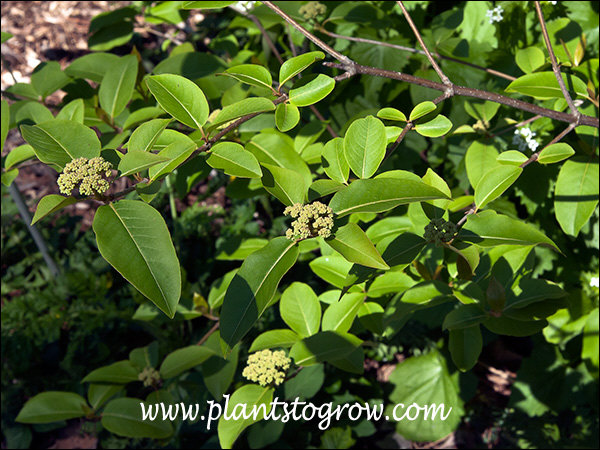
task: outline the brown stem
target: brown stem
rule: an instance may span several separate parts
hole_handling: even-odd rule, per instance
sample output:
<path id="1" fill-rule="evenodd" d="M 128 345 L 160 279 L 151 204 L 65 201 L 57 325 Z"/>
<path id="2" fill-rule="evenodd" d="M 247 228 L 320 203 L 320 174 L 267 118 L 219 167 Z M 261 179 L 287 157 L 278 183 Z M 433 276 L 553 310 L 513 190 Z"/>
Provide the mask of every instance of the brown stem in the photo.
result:
<path id="1" fill-rule="evenodd" d="M 220 323 L 218 320 L 205 335 L 198 341 L 197 345 L 199 345 L 199 346 L 205 343 L 212 334 L 219 329 L 220 325 Z"/>
<path id="2" fill-rule="evenodd" d="M 573 116 L 578 119 L 582 114 L 577 109 L 567 89 L 561 74 L 549 37 L 539 1 L 535 1 L 535 6 L 544 39 L 550 58 L 553 70 L 558 83 L 565 99 L 570 109 Z"/>
<path id="3" fill-rule="evenodd" d="M 318 26 L 319 31 L 331 37 L 355 42 L 372 44 L 391 48 L 412 53 L 425 55 L 425 51 L 414 48 L 380 41 L 363 38 L 340 35 L 327 30 L 321 26 Z M 516 78 L 507 74 L 493 69 L 489 69 L 472 63 L 455 58 L 443 55 L 435 51 L 433 54 L 436 58 L 458 63 L 480 70 L 484 71 L 493 75 L 506 79 L 513 82 Z"/>
<path id="4" fill-rule="evenodd" d="M 416 38 L 421 46 L 427 57 L 429 61 L 443 83 L 451 89 L 453 86 L 452 82 L 449 79 L 443 72 L 437 63 L 433 58 L 422 38 L 410 15 L 404 6 L 402 1 L 395 2 L 400 6 L 405 17 Z"/>
<path id="5" fill-rule="evenodd" d="M 255 15 L 249 14 L 246 16 L 251 20 L 252 20 L 259 30 L 265 39 L 266 42 L 278 60 L 281 65 L 284 61 L 276 47 L 274 43 L 262 25 L 259 19 Z"/>

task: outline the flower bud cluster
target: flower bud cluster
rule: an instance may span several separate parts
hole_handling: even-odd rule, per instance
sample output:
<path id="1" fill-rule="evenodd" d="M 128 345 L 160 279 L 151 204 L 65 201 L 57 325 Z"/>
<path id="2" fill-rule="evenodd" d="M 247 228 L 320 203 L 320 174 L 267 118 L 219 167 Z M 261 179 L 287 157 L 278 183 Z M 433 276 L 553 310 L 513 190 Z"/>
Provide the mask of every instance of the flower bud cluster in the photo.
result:
<path id="1" fill-rule="evenodd" d="M 244 369 L 242 375 L 246 378 L 257 383 L 262 386 L 266 386 L 271 384 L 278 385 L 284 381 L 286 372 L 289 368 L 292 360 L 286 356 L 284 350 L 274 351 L 266 349 L 248 356 L 247 365 Z"/>
<path id="2" fill-rule="evenodd" d="M 333 225 L 333 212 L 330 207 L 317 201 L 307 205 L 303 205 L 298 203 L 287 207 L 284 211 L 284 215 L 288 215 L 296 219 L 291 225 L 292 228 L 288 229 L 286 233 L 286 237 L 291 240 L 298 239 L 303 239 L 320 236 L 326 238 L 330 236 Z"/>
<path id="3" fill-rule="evenodd" d="M 82 195 L 93 195 L 97 193 L 103 193 L 109 189 L 109 182 L 103 177 L 109 177 L 111 173 L 111 169 L 112 165 L 101 157 L 96 157 L 89 160 L 83 157 L 72 160 L 72 161 L 66 165 L 58 179 L 59 188 L 61 193 L 69 196 L 73 190 L 78 187 L 79 191 Z"/>
<path id="4" fill-rule="evenodd" d="M 424 228 L 425 232 L 423 236 L 425 240 L 431 243 L 434 242 L 438 244 L 451 241 L 455 236 L 457 232 L 457 226 L 453 223 L 440 218 L 441 219 L 434 219 Z"/>
<path id="5" fill-rule="evenodd" d="M 317 18 L 317 16 L 322 15 L 326 13 L 327 9 L 325 5 L 317 1 L 311 1 L 300 8 L 298 12 L 306 19 L 308 20 Z"/>
<path id="6" fill-rule="evenodd" d="M 142 370 L 142 372 L 138 375 L 138 379 L 143 382 L 144 387 L 147 387 L 157 385 L 160 380 L 160 376 L 159 372 L 155 369 L 151 367 L 147 367 Z"/>

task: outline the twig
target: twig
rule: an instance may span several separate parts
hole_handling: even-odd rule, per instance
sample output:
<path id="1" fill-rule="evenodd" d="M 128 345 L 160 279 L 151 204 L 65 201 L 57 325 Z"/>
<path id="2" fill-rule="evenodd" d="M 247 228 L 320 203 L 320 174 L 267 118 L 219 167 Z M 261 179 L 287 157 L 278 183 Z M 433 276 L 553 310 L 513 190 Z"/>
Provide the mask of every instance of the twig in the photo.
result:
<path id="1" fill-rule="evenodd" d="M 199 345 L 199 346 L 205 343 L 212 334 L 219 329 L 220 325 L 220 323 L 218 320 L 205 335 L 198 341 L 197 345 Z"/>
<path id="2" fill-rule="evenodd" d="M 493 138 L 501 135 L 515 128 L 517 128 L 528 124 L 542 117 L 539 115 L 537 115 L 530 118 L 509 126 L 504 129 L 499 131 L 496 133 L 489 136 L 489 138 Z"/>
<path id="3" fill-rule="evenodd" d="M 535 6 L 544 39 L 550 58 L 553 70 L 558 83 L 565 99 L 570 109 L 573 116 L 578 120 L 581 116 L 581 115 L 574 103 L 567 89 L 561 74 L 549 37 L 539 1 L 535 1 Z"/>
<path id="4" fill-rule="evenodd" d="M 251 14 L 247 14 L 247 16 L 257 27 L 265 39 L 267 44 L 274 54 L 278 60 L 281 65 L 284 62 L 281 56 L 274 43 L 262 25 L 259 19 L 255 16 Z"/>
<path id="5" fill-rule="evenodd" d="M 163 33 L 153 29 L 149 27 L 143 26 L 144 27 L 140 27 L 134 28 L 134 31 L 139 32 L 144 32 L 156 35 L 165 39 L 167 39 L 179 45 L 183 44 L 184 42 L 177 38 L 173 37 L 171 37 Z"/>
<path id="6" fill-rule="evenodd" d="M 443 72 L 437 63 L 433 58 L 422 38 L 410 15 L 404 6 L 402 1 L 395 2 L 400 6 L 404 15 L 416 38 L 421 46 L 427 57 L 429 61 L 443 83 L 452 90 L 453 84 L 449 79 Z"/>
<path id="7" fill-rule="evenodd" d="M 328 31 L 323 26 L 318 26 L 319 31 L 331 37 L 355 42 L 372 44 L 391 48 L 416 54 L 426 55 L 424 51 L 419 49 L 370 39 L 342 35 Z M 517 78 L 507 74 L 496 70 L 487 68 L 465 61 L 444 55 L 437 52 L 433 52 L 432 55 L 439 59 L 443 59 L 449 61 L 465 65 L 511 81 L 513 81 Z"/>

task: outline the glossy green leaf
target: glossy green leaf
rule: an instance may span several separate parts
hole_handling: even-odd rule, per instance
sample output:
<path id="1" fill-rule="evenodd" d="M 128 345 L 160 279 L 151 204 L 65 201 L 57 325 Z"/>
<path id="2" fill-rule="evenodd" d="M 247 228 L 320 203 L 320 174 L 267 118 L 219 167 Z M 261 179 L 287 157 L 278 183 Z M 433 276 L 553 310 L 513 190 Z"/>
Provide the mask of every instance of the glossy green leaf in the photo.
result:
<path id="1" fill-rule="evenodd" d="M 172 120 L 173 119 L 153 119 L 139 126 L 132 134 L 128 143 L 128 151 L 150 152 L 161 134 Z"/>
<path id="2" fill-rule="evenodd" d="M 387 140 L 384 126 L 382 122 L 372 116 L 354 121 L 350 126 L 347 131 L 344 138 L 344 153 L 347 163 L 354 173 L 360 178 L 369 178 L 376 172 L 384 158 Z"/>
<path id="3" fill-rule="evenodd" d="M 206 162 L 209 165 L 214 168 L 223 170 L 228 175 L 246 178 L 252 178 L 261 177 L 263 174 L 259 164 L 254 155 L 239 144 L 231 142 L 221 142 L 213 146 L 209 157 Z"/>
<path id="4" fill-rule="evenodd" d="M 431 281 L 424 281 L 413 286 L 404 293 L 401 298 L 402 302 L 419 305 L 431 303 L 435 300 L 443 297 L 450 296 L 452 293 L 451 289 L 444 283 L 437 280 Z"/>
<path id="5" fill-rule="evenodd" d="M 542 99 L 551 98 L 564 98 L 555 75 L 552 71 L 547 71 L 528 74 L 520 77 L 510 83 L 505 90 L 508 92 L 515 92 Z M 586 85 L 581 79 L 573 75 L 562 73 L 562 77 L 569 92 L 573 96 L 578 95 L 584 97 L 588 97 Z"/>
<path id="6" fill-rule="evenodd" d="M 409 116 L 409 121 L 413 122 L 418 119 L 425 116 L 430 113 L 434 111 L 437 107 L 433 102 L 429 101 L 424 102 L 420 103 L 414 107 Z"/>
<path id="7" fill-rule="evenodd" d="M 226 449 L 230 449 L 243 430 L 254 423 L 264 419 L 271 409 L 274 389 L 269 387 L 263 387 L 251 384 L 242 386 L 233 393 L 226 406 L 226 410 L 219 420 L 217 428 L 221 448 Z M 234 411 L 239 411 L 238 404 L 243 404 L 247 411 L 251 411 L 253 407 L 257 407 L 260 405 L 265 405 L 264 409 L 260 408 L 256 418 L 252 417 L 245 419 L 242 417 L 236 419 L 231 417 Z M 230 420 L 225 420 L 226 415 Z"/>
<path id="8" fill-rule="evenodd" d="M 211 125 L 211 126 L 215 126 L 226 123 L 244 116 L 264 112 L 274 111 L 275 109 L 273 102 L 263 97 L 253 97 L 251 98 L 247 98 L 235 103 L 225 106 L 218 114 Z"/>
<path id="9" fill-rule="evenodd" d="M 332 237 L 324 241 L 348 260 L 348 261 L 377 269 L 387 270 L 389 268 L 363 230 L 356 223 L 350 223 L 337 229 Z"/>
<path id="10" fill-rule="evenodd" d="M 346 185 L 329 179 L 321 179 L 317 180 L 310 185 L 308 193 L 308 201 L 311 202 L 322 197 L 329 195 L 338 191 Z"/>
<path id="11" fill-rule="evenodd" d="M 450 375 L 445 360 L 436 350 L 421 356 L 415 356 L 408 358 L 398 365 L 391 375 L 390 380 L 394 388 L 389 397 L 393 404 L 387 407 L 385 412 L 392 418 L 391 409 L 399 403 L 405 406 L 396 408 L 396 420 L 408 413 L 412 418 L 416 414 L 408 409 L 413 404 L 439 407 L 442 403 L 445 410 L 437 409 L 435 416 L 432 409 L 426 421 L 421 414 L 416 420 L 397 420 L 396 425 L 396 430 L 407 439 L 418 441 L 433 441 L 443 438 L 456 429 L 464 412 L 462 399 L 459 394 L 459 382 L 457 374 Z"/>
<path id="12" fill-rule="evenodd" d="M 599 166 L 597 160 L 590 157 L 574 157 L 563 164 L 556 180 L 554 203 L 556 219 L 564 232 L 572 236 L 577 236 L 582 227 L 587 223 L 597 206 L 599 194 Z"/>
<path id="13" fill-rule="evenodd" d="M 251 353 L 265 349 L 278 348 L 290 348 L 295 343 L 301 339 L 297 333 L 288 329 L 276 329 L 267 331 L 259 335 L 252 343 L 248 351 Z"/>
<path id="14" fill-rule="evenodd" d="M 6 171 L 21 163 L 35 157 L 35 152 L 32 146 L 28 144 L 24 144 L 17 147 L 11 150 L 6 157 L 4 163 L 4 167 Z"/>
<path id="15" fill-rule="evenodd" d="M 436 137 L 440 137 L 444 135 L 450 131 L 452 127 L 452 122 L 447 118 L 441 114 L 436 117 L 430 121 L 424 123 L 420 123 L 415 126 L 416 131 L 423 136 L 435 138 Z"/>
<path id="16" fill-rule="evenodd" d="M 227 242 L 222 248 L 225 248 L 217 254 L 216 259 L 219 260 L 243 260 L 251 254 L 268 244 L 268 240 L 261 238 L 250 238 L 244 240 L 238 245 L 229 247 L 228 249 Z"/>
<path id="17" fill-rule="evenodd" d="M 90 372 L 87 376 L 83 378 L 82 382 L 99 383 L 107 383 L 124 384 L 135 381 L 138 381 L 138 371 L 129 360 L 122 360 L 106 366 L 101 367 Z"/>
<path id="18" fill-rule="evenodd" d="M 169 317 L 173 319 L 181 290 L 181 277 L 179 263 L 169 232 L 163 218 L 154 208 L 140 201 L 122 200 L 99 208 L 94 218 L 93 227 L 101 255 L 135 287 Z"/>
<path id="19" fill-rule="evenodd" d="M 153 75 L 146 78 L 146 82 L 149 89 L 161 107 L 174 118 L 180 122 L 192 128 L 200 129 L 205 123 L 209 114 L 209 107 L 205 96 L 201 89 L 194 83 L 188 79 L 178 75 L 170 74 Z"/>
<path id="20" fill-rule="evenodd" d="M 166 379 L 172 378 L 202 363 L 215 354 L 213 351 L 205 346 L 192 345 L 186 347 L 180 348 L 168 354 L 164 360 L 160 367 L 160 372 L 161 378 Z"/>
<path id="21" fill-rule="evenodd" d="M 121 113 L 129 102 L 133 94 L 138 70 L 138 61 L 136 55 L 128 55 L 122 57 L 118 63 L 113 64 L 105 74 L 100 85 L 98 95 L 99 103 L 102 108 L 112 119 Z"/>
<path id="22" fill-rule="evenodd" d="M 238 269 L 235 269 L 228 272 L 222 277 L 216 280 L 211 286 L 207 300 L 211 309 L 215 309 L 219 308 L 222 304 L 224 298 L 228 287 L 236 273 Z"/>
<path id="23" fill-rule="evenodd" d="M 496 160 L 499 164 L 508 165 L 518 166 L 522 164 L 529 159 L 527 156 L 521 152 L 516 150 L 511 150 L 500 153 L 497 157 Z"/>
<path id="24" fill-rule="evenodd" d="M 402 204 L 438 199 L 447 197 L 441 191 L 420 181 L 385 178 L 357 180 L 334 195 L 329 205 L 337 215 L 341 217 L 356 212 L 372 212 L 377 213 L 392 209 Z"/>
<path id="25" fill-rule="evenodd" d="M 41 424 L 61 421 L 85 416 L 88 408 L 86 400 L 79 395 L 71 392 L 47 391 L 36 395 L 27 401 L 17 416 L 15 420 L 21 423 Z"/>
<path id="26" fill-rule="evenodd" d="M 168 58 L 164 59 L 153 68 L 153 73 L 157 75 L 162 74 L 174 74 L 192 80 L 198 80 L 202 78 L 216 73 L 226 67 L 226 63 L 218 57 L 212 54 L 192 51 L 175 54 L 175 49 Z"/>
<path id="27" fill-rule="evenodd" d="M 101 406 L 114 396 L 124 391 L 123 385 L 117 384 L 107 384 L 101 383 L 99 384 L 90 384 L 88 391 L 87 397 L 89 402 L 93 409 L 97 410 Z"/>
<path id="28" fill-rule="evenodd" d="M 540 48 L 536 47 L 529 47 L 524 49 L 520 49 L 516 52 L 515 59 L 516 62 L 519 67 L 524 73 L 528 74 L 534 71 L 545 64 L 545 57 L 544 53 Z"/>
<path id="29" fill-rule="evenodd" d="M 468 147 L 465 157 L 465 164 L 468 178 L 471 186 L 475 188 L 484 174 L 497 164 L 496 159 L 498 155 L 498 151 L 491 145 L 487 145 L 479 141 L 475 141 Z"/>
<path id="30" fill-rule="evenodd" d="M 84 157 L 90 159 L 99 156 L 101 146 L 96 134 L 93 130 L 77 122 L 54 119 L 35 126 L 22 125 L 21 130 L 23 137 L 33 148 L 39 160 L 45 163 L 55 165 L 62 169 L 68 163 L 72 160 L 77 158 Z"/>
<path id="31" fill-rule="evenodd" d="M 69 76 L 75 78 L 84 78 L 98 83 L 102 82 L 104 76 L 107 71 L 110 71 L 113 65 L 117 65 L 121 60 L 117 55 L 110 53 L 104 53 L 98 52 L 96 53 L 88 54 L 76 59 L 65 69 L 65 73 Z"/>
<path id="32" fill-rule="evenodd" d="M 443 323 L 443 329 L 452 330 L 466 328 L 479 324 L 487 317 L 487 313 L 479 305 L 473 304 L 468 304 L 466 305 L 460 305 L 449 313 L 446 316 Z"/>
<path id="33" fill-rule="evenodd" d="M 481 179 L 475 188 L 475 194 L 474 198 L 477 208 L 480 209 L 503 194 L 519 177 L 523 170 L 521 167 L 516 167 L 512 165 L 503 165 L 491 169 L 483 175 Z"/>
<path id="34" fill-rule="evenodd" d="M 344 140 L 338 137 L 329 141 L 325 144 L 321 158 L 322 160 L 322 165 L 325 172 L 332 180 L 342 183 L 346 183 L 349 175 L 349 167 L 344 152 Z"/>
<path id="35" fill-rule="evenodd" d="M 565 143 L 555 143 L 544 148 L 540 153 L 537 160 L 540 164 L 550 164 L 562 161 L 572 156 L 575 152 L 571 146 Z"/>
<path id="36" fill-rule="evenodd" d="M 234 1 L 184 1 L 181 9 L 218 9 L 223 8 L 232 4 L 237 3 Z"/>
<path id="37" fill-rule="evenodd" d="M 289 169 L 267 164 L 263 164 L 263 175 L 261 179 L 263 187 L 283 203 L 288 206 L 297 203 L 303 203 L 307 192 L 307 188 L 301 175 Z"/>
<path id="38" fill-rule="evenodd" d="M 314 104 L 325 98 L 335 88 L 335 82 L 333 78 L 323 74 L 318 74 L 315 78 L 308 81 L 302 80 L 302 85 L 297 84 L 289 91 L 289 104 L 300 107 Z"/>
<path id="39" fill-rule="evenodd" d="M 129 398 L 125 397 L 112 400 L 107 404 L 102 413 L 102 426 L 107 430 L 119 436 L 134 438 L 144 438 L 163 439 L 169 437 L 173 432 L 173 428 L 170 422 L 162 420 L 162 416 L 158 416 L 159 412 L 155 410 L 156 420 L 143 420 L 142 411 L 140 404 L 143 404 L 145 411 L 148 412 L 150 407 L 156 408 L 156 405 L 143 402 L 137 398 Z"/>
<path id="40" fill-rule="evenodd" d="M 317 333 L 298 342 L 291 348 L 289 355 L 293 359 L 295 364 L 299 366 L 308 366 L 324 362 L 329 362 L 344 358 L 359 348 L 362 343 L 360 339 L 351 334 L 328 330 Z"/>
<path id="41" fill-rule="evenodd" d="M 315 62 L 324 59 L 325 56 L 323 52 L 318 51 L 314 51 L 294 57 L 284 62 L 280 68 L 279 77 L 279 81 L 280 85 L 284 85 L 289 80 L 307 68 Z"/>
<path id="42" fill-rule="evenodd" d="M 503 335 L 521 337 L 529 336 L 538 333 L 548 325 L 548 321 L 544 320 L 535 320 L 529 321 L 513 319 L 505 316 L 497 317 L 490 316 L 482 324 L 489 330 L 496 334 Z"/>
<path id="43" fill-rule="evenodd" d="M 71 78 L 62 71 L 60 64 L 56 61 L 47 61 L 39 64 L 34 70 L 31 76 L 31 83 L 34 88 L 44 99 L 49 95 L 62 88 L 70 82 Z"/>
<path id="44" fill-rule="evenodd" d="M 61 195 L 50 194 L 43 197 L 39 202 L 37 206 L 36 211 L 32 220 L 31 225 L 35 224 L 37 222 L 43 218 L 69 205 L 76 203 L 77 199 L 73 197 L 65 197 Z"/>
<path id="45" fill-rule="evenodd" d="M 401 121 L 406 122 L 407 119 L 404 113 L 395 108 L 387 107 L 379 110 L 377 114 L 378 118 L 386 120 Z"/>
<path id="46" fill-rule="evenodd" d="M 312 271 L 318 276 L 327 282 L 339 288 L 344 287 L 344 283 L 352 264 L 342 257 L 335 255 L 328 255 L 326 256 L 321 256 L 311 261 L 309 265 Z"/>
<path id="47" fill-rule="evenodd" d="M 337 302 L 330 305 L 323 315 L 322 331 L 335 331 L 339 333 L 344 333 L 348 332 L 357 315 L 360 308 L 363 304 L 366 296 L 362 293 L 356 292 L 358 293 L 347 293 Z"/>
<path id="48" fill-rule="evenodd" d="M 491 210 L 486 210 L 468 216 L 467 221 L 459 233 L 459 238 L 465 241 L 474 243 L 482 247 L 491 247 L 499 245 L 544 245 L 559 251 L 555 243 L 532 225 L 517 219 L 514 219 Z"/>
<path id="49" fill-rule="evenodd" d="M 196 144 L 190 139 L 185 140 L 176 140 L 161 150 L 158 154 L 159 157 L 166 159 L 166 161 L 158 163 L 149 168 L 148 174 L 151 180 L 151 182 L 169 174 L 186 161 L 196 149 Z"/>
<path id="50" fill-rule="evenodd" d="M 224 74 L 232 77 L 241 82 L 251 85 L 270 89 L 272 86 L 272 77 L 269 71 L 264 66 L 253 64 L 245 64 L 232 67 L 226 70 Z"/>
<path id="51" fill-rule="evenodd" d="M 583 329 L 583 342 L 581 356 L 584 359 L 588 359 L 594 367 L 598 368 L 599 362 L 599 314 L 598 307 L 590 312 Z"/>
<path id="52" fill-rule="evenodd" d="M 0 42 L 3 43 L 7 41 L 14 36 L 13 35 L 13 34 L 6 32 L 2 31 L 1 33 L 1 37 Z"/>
<path id="53" fill-rule="evenodd" d="M 235 345 L 252 327 L 268 306 L 282 277 L 294 264 L 298 256 L 298 247 L 294 242 L 284 237 L 277 237 L 269 242 L 265 247 L 255 252 L 248 257 L 232 280 L 226 292 L 221 311 L 221 338 L 225 346 L 225 353 Z"/>
<path id="54" fill-rule="evenodd" d="M 10 119 L 9 106 L 7 100 L 2 100 L 0 110 L 0 126 L 1 124 L 0 133 L 0 151 L 4 151 L 4 145 L 8 132 Z"/>
<path id="55" fill-rule="evenodd" d="M 122 177 L 141 172 L 142 171 L 159 163 L 167 161 L 165 160 L 167 159 L 151 152 L 136 150 L 130 150 L 124 155 L 123 155 L 119 164 L 118 169 L 121 173 Z"/>
<path id="56" fill-rule="evenodd" d="M 394 294 L 402 292 L 408 289 L 414 285 L 415 281 L 403 272 L 393 271 L 385 273 L 382 275 L 375 278 L 368 288 L 367 295 L 371 298 L 378 298 L 390 294 Z"/>
<path id="57" fill-rule="evenodd" d="M 386 237 L 399 235 L 399 234 L 412 228 L 412 223 L 408 217 L 404 216 L 395 216 L 391 217 L 387 217 L 377 221 L 366 230 L 366 234 L 373 243 L 376 244 Z"/>
<path id="58" fill-rule="evenodd" d="M 321 320 L 321 307 L 316 295 L 310 286 L 306 284 L 298 282 L 293 282 L 282 294 L 279 306 L 281 316 L 285 323 L 301 337 L 305 337 L 310 336 L 318 332 Z"/>
<path id="59" fill-rule="evenodd" d="M 282 103 L 277 106 L 275 116 L 276 125 L 279 130 L 283 132 L 289 131 L 295 127 L 298 123 L 300 119 L 300 113 L 298 108 L 294 105 L 286 103 Z"/>
<path id="60" fill-rule="evenodd" d="M 24 123 L 30 125 L 32 120 L 35 124 L 39 124 L 53 120 L 54 118 L 49 109 L 36 101 L 25 101 L 17 103 L 13 106 L 14 124 L 19 125 Z M 65 120 L 62 117 L 58 119 Z"/>
<path id="61" fill-rule="evenodd" d="M 473 368 L 477 362 L 481 353 L 483 346 L 481 332 L 479 325 L 470 326 L 458 329 L 451 329 L 449 333 L 449 342 L 448 346 L 454 363 L 460 370 L 464 372 Z"/>
<path id="62" fill-rule="evenodd" d="M 161 108 L 152 106 L 153 107 L 147 107 L 141 108 L 133 112 L 128 116 L 123 125 L 123 129 L 124 131 L 134 127 L 138 124 L 144 123 L 161 115 L 166 114 Z"/>

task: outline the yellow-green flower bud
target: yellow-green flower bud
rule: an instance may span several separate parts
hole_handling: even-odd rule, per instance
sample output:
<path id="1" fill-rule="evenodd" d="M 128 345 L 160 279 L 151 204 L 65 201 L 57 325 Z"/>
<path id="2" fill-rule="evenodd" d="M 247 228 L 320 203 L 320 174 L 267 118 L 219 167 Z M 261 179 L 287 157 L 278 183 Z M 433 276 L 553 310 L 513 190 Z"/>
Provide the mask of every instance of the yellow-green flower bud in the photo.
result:
<path id="1" fill-rule="evenodd" d="M 272 351 L 267 349 L 255 353 L 249 356 L 247 361 L 247 365 L 244 369 L 242 375 L 246 378 L 257 383 L 262 386 L 274 385 L 276 386 L 282 383 L 285 379 L 285 375 L 291 364 L 291 359 L 287 357 L 284 351 Z"/>
<path id="2" fill-rule="evenodd" d="M 143 382 L 144 386 L 147 387 L 151 386 L 156 385 L 160 382 L 160 376 L 159 372 L 155 369 L 151 367 L 146 367 L 138 374 L 138 379 Z"/>
<path id="3" fill-rule="evenodd" d="M 284 211 L 284 215 L 288 215 L 297 219 L 291 223 L 291 228 L 287 230 L 286 237 L 291 240 L 300 239 L 304 239 L 318 236 L 329 237 L 334 224 L 333 219 L 333 212 L 330 207 L 317 201 L 307 205 L 296 204 L 287 207 Z"/>
<path id="4" fill-rule="evenodd" d="M 61 194 L 70 195 L 75 188 L 79 189 L 80 194 L 90 196 L 99 193 L 104 193 L 111 187 L 105 177 L 111 176 L 111 169 L 112 165 L 101 157 L 96 157 L 89 160 L 82 157 L 73 160 L 65 166 L 57 181 Z"/>

